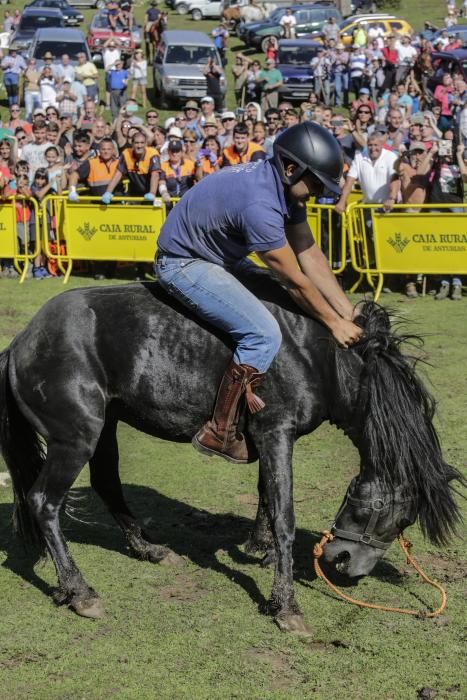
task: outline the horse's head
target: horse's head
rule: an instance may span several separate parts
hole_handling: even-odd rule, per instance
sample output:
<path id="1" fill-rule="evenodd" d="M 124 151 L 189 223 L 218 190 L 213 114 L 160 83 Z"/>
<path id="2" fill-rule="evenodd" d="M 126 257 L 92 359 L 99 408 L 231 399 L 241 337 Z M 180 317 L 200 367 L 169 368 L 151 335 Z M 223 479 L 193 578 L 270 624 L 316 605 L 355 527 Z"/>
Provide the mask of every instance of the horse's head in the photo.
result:
<path id="1" fill-rule="evenodd" d="M 405 527 L 418 520 L 424 534 L 435 545 L 445 545 L 455 528 L 460 516 L 451 485 L 452 480 L 464 481 L 459 473 L 444 461 L 433 421 L 435 404 L 415 371 L 416 360 L 401 352 L 401 344 L 420 344 L 421 340 L 415 336 L 397 335 L 392 331 L 387 310 L 371 302 L 362 305 L 359 320 L 365 331 L 363 340 L 352 351 L 354 361 L 359 359 L 358 377 L 359 389 L 353 393 L 353 404 L 346 428 L 359 450 L 361 461 L 361 475 L 352 481 L 333 528 L 335 539 L 325 546 L 325 559 L 350 576 L 361 576 L 369 573 L 391 543 Z M 347 385 L 352 384 L 348 374 L 340 372 Z"/>
<path id="2" fill-rule="evenodd" d="M 401 487 L 392 490 L 388 489 L 379 481 L 365 481 L 363 477 L 355 477 L 351 482 L 331 530 L 334 539 L 326 544 L 324 551 L 324 561 L 329 565 L 333 565 L 338 572 L 349 577 L 357 577 L 369 574 L 391 544 L 406 527 L 414 523 L 417 517 L 417 508 L 413 497 Z"/>

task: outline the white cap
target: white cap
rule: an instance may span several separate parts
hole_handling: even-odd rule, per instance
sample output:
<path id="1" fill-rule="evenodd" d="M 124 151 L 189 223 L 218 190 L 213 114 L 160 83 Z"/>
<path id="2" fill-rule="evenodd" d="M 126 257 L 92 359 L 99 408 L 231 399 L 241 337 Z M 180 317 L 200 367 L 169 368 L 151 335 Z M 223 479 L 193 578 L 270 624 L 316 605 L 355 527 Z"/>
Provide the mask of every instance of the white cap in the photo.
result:
<path id="1" fill-rule="evenodd" d="M 174 136 L 180 139 L 184 138 L 183 137 L 181 129 L 177 127 L 173 126 L 169 129 L 168 134 L 168 136 Z"/>
<path id="2" fill-rule="evenodd" d="M 167 131 L 175 122 L 175 117 L 170 117 L 166 119 L 164 125 L 164 127 Z"/>

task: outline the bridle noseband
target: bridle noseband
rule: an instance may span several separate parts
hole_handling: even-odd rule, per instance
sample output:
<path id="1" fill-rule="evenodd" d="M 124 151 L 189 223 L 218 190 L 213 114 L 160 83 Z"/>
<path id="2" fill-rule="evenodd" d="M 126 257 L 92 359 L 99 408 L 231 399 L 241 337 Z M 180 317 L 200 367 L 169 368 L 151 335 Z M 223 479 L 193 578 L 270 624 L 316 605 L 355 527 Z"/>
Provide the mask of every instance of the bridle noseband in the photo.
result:
<path id="1" fill-rule="evenodd" d="M 375 548 L 385 550 L 389 548 L 393 541 L 386 542 L 376 539 L 373 534 L 382 511 L 391 506 L 398 504 L 407 503 L 414 499 L 395 496 L 387 501 L 382 498 L 369 499 L 367 500 L 356 498 L 350 495 L 355 487 L 358 477 L 355 477 L 349 486 L 343 503 L 339 511 L 331 528 L 332 535 L 341 539 L 352 541 L 368 545 Z M 363 533 L 358 533 L 336 527 L 336 523 L 347 504 L 366 509 L 370 511 L 370 515 L 367 522 Z"/>

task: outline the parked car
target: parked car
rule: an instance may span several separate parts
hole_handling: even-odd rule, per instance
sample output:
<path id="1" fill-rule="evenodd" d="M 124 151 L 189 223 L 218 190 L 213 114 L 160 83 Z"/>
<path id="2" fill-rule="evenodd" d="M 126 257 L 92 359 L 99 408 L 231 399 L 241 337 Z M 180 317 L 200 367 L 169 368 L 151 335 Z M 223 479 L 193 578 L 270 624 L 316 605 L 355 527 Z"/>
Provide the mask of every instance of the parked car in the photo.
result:
<path id="1" fill-rule="evenodd" d="M 206 79 L 203 73 L 203 69 L 207 64 L 209 59 L 214 59 L 217 65 L 222 68 L 220 57 L 212 39 L 202 32 L 179 30 L 167 30 L 161 34 L 161 40 L 155 55 L 153 67 L 155 93 L 161 107 L 165 107 L 172 102 L 184 102 L 189 99 L 198 99 L 206 95 Z M 222 71 L 221 82 L 221 91 L 225 95 L 226 85 L 225 77 Z"/>
<path id="2" fill-rule="evenodd" d="M 104 10 L 95 14 L 90 25 L 87 42 L 93 58 L 97 62 L 102 62 L 102 53 L 104 44 L 108 39 L 113 37 L 121 45 L 123 57 L 132 55 L 135 49 L 141 47 L 142 37 L 142 33 L 140 25 L 134 25 L 131 32 L 118 24 L 116 31 L 112 30 L 108 17 L 108 12 Z"/>
<path id="3" fill-rule="evenodd" d="M 447 52 L 432 52 L 431 56 L 434 73 L 428 82 L 428 88 L 433 92 L 436 86 L 442 82 L 442 78 L 445 73 L 449 73 L 451 76 L 457 73 L 463 75 L 463 79 L 467 82 L 467 49 L 459 49 Z"/>
<path id="4" fill-rule="evenodd" d="M 323 26 L 332 15 L 338 23 L 342 21 L 342 16 L 338 9 L 332 3 L 324 2 L 318 2 L 311 5 L 295 5 L 291 6 L 296 22 L 295 32 L 298 39 L 321 30 Z M 268 42 L 271 37 L 281 38 L 285 32 L 279 22 L 281 18 L 285 13 L 286 8 L 282 7 L 274 11 L 269 20 L 241 25 L 237 29 L 237 36 L 249 47 L 259 47 L 265 53 Z"/>
<path id="5" fill-rule="evenodd" d="M 43 63 L 43 58 L 46 52 L 50 52 L 57 60 L 64 54 L 69 54 L 71 64 L 77 64 L 77 57 L 79 53 L 85 53 L 88 60 L 92 59 L 83 33 L 79 30 L 68 28 L 49 28 L 47 29 L 39 29 L 36 33 L 32 42 L 30 50 L 30 56 L 36 58 L 39 68 Z"/>
<path id="6" fill-rule="evenodd" d="M 380 26 L 382 28 L 385 36 L 393 33 L 406 34 L 413 34 L 413 29 L 407 21 L 388 14 L 379 14 L 365 15 L 364 14 L 349 17 L 339 24 L 341 41 L 346 47 L 352 46 L 354 32 L 363 24 L 367 25 L 367 29 Z M 319 32 L 313 32 L 309 37 L 319 42 L 323 40 L 323 35 Z"/>
<path id="7" fill-rule="evenodd" d="M 317 51 L 322 45 L 319 43 L 304 39 L 292 39 L 286 40 L 284 39 L 279 41 L 277 66 L 283 77 L 283 85 L 280 90 L 280 99 L 291 101 L 304 101 L 314 89 L 314 77 L 313 70 L 310 66 L 312 59 L 317 55 Z"/>
<path id="8" fill-rule="evenodd" d="M 72 0 L 71 5 L 77 7 L 88 9 L 104 9 L 106 6 L 106 0 Z"/>
<path id="9" fill-rule="evenodd" d="M 30 8 L 35 8 L 58 9 L 62 14 L 64 18 L 66 26 L 76 26 L 84 21 L 84 16 L 80 11 L 73 7 L 65 0 L 34 0 L 25 7 Z"/>
<path id="10" fill-rule="evenodd" d="M 458 25 L 448 30 L 448 34 L 453 34 L 458 37 L 462 40 L 463 47 L 467 47 L 467 25 Z M 440 37 L 442 33 L 446 29 L 439 29 L 431 36 L 430 40 L 434 46 L 436 42 Z"/>
<path id="11" fill-rule="evenodd" d="M 191 14 L 192 19 L 198 21 L 206 18 L 209 19 L 220 19 L 221 15 L 221 0 L 181 0 L 175 3 L 174 8 L 179 14 Z"/>
<path id="12" fill-rule="evenodd" d="M 24 8 L 19 25 L 11 36 L 9 47 L 22 51 L 25 55 L 29 55 L 29 47 L 38 29 L 51 27 L 56 28 L 65 28 L 65 21 L 61 11 L 56 9 L 34 8 Z"/>

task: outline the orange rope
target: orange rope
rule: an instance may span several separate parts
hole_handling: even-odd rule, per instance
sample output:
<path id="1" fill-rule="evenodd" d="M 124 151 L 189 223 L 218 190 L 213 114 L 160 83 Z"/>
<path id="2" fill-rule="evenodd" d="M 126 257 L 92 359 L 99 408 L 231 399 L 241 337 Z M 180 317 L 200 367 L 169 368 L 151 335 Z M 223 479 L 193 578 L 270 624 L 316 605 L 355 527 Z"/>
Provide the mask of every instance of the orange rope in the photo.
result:
<path id="1" fill-rule="evenodd" d="M 314 564 L 314 569 L 317 576 L 325 581 L 330 588 L 339 596 L 350 603 L 355 604 L 361 607 L 422 617 L 431 618 L 440 615 L 445 608 L 446 604 L 447 596 L 445 591 L 439 583 L 430 579 L 422 570 L 418 564 L 413 558 L 410 553 L 412 544 L 401 535 L 398 537 L 399 544 L 406 557 L 407 563 L 412 565 L 413 567 L 424 581 L 441 592 L 441 604 L 436 610 L 429 612 L 386 606 L 364 602 L 353 598 L 340 591 L 326 576 L 320 567 L 319 560 L 323 553 L 325 544 L 329 541 L 333 540 L 334 536 L 328 531 L 323 531 L 323 535 L 319 543 L 316 543 L 313 550 Z"/>

